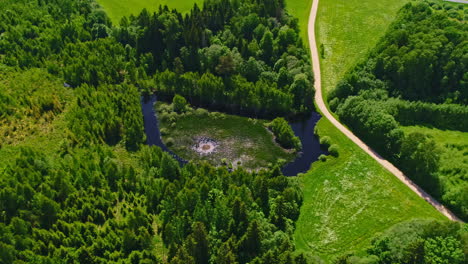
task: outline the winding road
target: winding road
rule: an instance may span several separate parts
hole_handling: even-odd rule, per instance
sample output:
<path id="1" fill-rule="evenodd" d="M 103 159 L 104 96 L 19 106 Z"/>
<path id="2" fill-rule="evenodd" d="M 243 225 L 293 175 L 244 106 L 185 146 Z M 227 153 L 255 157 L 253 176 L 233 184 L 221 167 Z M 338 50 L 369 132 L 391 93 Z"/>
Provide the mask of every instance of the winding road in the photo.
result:
<path id="1" fill-rule="evenodd" d="M 407 186 L 419 196 L 425 200 L 438 210 L 441 213 L 451 220 L 462 222 L 458 217 L 432 197 L 421 188 L 404 175 L 401 171 L 388 161 L 384 159 L 380 156 L 338 121 L 330 112 L 326 106 L 322 94 L 321 79 L 320 64 L 316 40 L 315 33 L 315 24 L 319 1 L 320 0 L 313 0 L 313 2 L 309 18 L 308 29 L 309 42 L 312 59 L 315 81 L 314 85 L 316 90 L 315 97 L 316 104 L 320 112 L 337 128 L 362 149 Z"/>

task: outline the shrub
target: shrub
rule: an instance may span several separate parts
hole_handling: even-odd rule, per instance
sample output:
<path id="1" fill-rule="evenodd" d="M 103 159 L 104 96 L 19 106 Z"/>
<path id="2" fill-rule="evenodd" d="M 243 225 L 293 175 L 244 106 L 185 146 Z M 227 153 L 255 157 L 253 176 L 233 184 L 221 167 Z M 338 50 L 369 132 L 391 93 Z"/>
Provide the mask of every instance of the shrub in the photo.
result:
<path id="1" fill-rule="evenodd" d="M 168 120 L 170 116 L 168 113 L 164 112 L 163 112 L 159 114 L 158 117 L 160 121 L 164 122 Z"/>
<path id="2" fill-rule="evenodd" d="M 330 137 L 326 136 L 324 136 L 320 138 L 320 145 L 327 147 L 329 147 L 331 145 L 331 141 Z"/>
<path id="3" fill-rule="evenodd" d="M 167 113 L 172 112 L 172 108 L 171 105 L 167 104 L 160 103 L 158 104 L 157 104 L 156 108 L 157 108 L 159 112 L 163 113 Z"/>
<path id="4" fill-rule="evenodd" d="M 165 143 L 166 146 L 169 147 L 173 146 L 174 144 L 174 139 L 170 137 L 168 138 L 167 139 Z"/>
<path id="5" fill-rule="evenodd" d="M 285 148 L 293 148 L 299 151 L 302 147 L 300 139 L 294 135 L 294 133 L 292 129 L 284 118 L 275 118 L 272 122 L 267 125 L 271 130 L 276 137 L 277 142 L 282 146 Z"/>
<path id="6" fill-rule="evenodd" d="M 179 113 L 185 111 L 186 105 L 187 107 L 187 102 L 185 98 L 177 94 L 173 97 L 173 103 L 172 103 L 174 111 L 179 112 Z"/>
<path id="7" fill-rule="evenodd" d="M 337 157 L 338 157 L 339 153 L 339 148 L 337 144 L 332 144 L 328 149 L 328 151 L 332 156 Z"/>
<path id="8" fill-rule="evenodd" d="M 202 108 L 197 108 L 195 111 L 195 115 L 199 117 L 207 116 L 209 114 L 207 110 Z"/>
<path id="9" fill-rule="evenodd" d="M 169 134 L 169 133 L 168 129 L 164 128 L 161 128 L 160 130 L 160 134 L 163 136 L 165 136 Z"/>
<path id="10" fill-rule="evenodd" d="M 176 121 L 178 116 L 176 112 L 171 112 L 167 114 L 167 120 L 172 123 L 173 122 L 175 122 Z"/>
<path id="11" fill-rule="evenodd" d="M 319 157 L 319 160 L 323 162 L 327 160 L 327 156 L 323 154 L 322 153 Z"/>

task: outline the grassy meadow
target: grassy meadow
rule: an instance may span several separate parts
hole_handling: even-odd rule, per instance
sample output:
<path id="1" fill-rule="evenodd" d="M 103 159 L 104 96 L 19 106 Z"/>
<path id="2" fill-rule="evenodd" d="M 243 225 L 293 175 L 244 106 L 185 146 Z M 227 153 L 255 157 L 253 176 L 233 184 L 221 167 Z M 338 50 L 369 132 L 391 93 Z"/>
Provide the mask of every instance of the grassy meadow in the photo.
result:
<path id="1" fill-rule="evenodd" d="M 203 0 L 181 0 L 177 1 L 161 0 L 96 0 L 104 9 L 114 24 L 118 24 L 122 17 L 132 15 L 130 14 L 136 15 L 140 13 L 144 8 L 151 12 L 155 11 L 161 6 L 167 5 L 170 9 L 176 9 L 182 13 L 188 12 L 193 6 L 195 2 L 201 7 L 203 3 Z"/>
<path id="2" fill-rule="evenodd" d="M 273 134 L 268 131 L 264 124 L 266 121 L 208 111 L 200 108 L 196 110 L 192 109 L 182 114 L 178 114 L 172 111 L 171 105 L 159 102 L 156 105 L 163 142 L 175 153 L 186 160 L 206 161 L 215 166 L 232 164 L 233 167 L 240 165 L 248 169 L 254 169 L 265 168 L 281 159 L 288 161 L 293 160 L 296 155 L 292 152 L 284 149 L 274 142 Z M 193 149 L 202 138 L 209 138 L 218 144 L 213 153 L 205 154 L 201 154 Z"/>
<path id="3" fill-rule="evenodd" d="M 444 219 L 444 217 L 430 205 L 420 198 L 350 140 L 342 135 L 328 120 L 322 119 L 318 122 L 317 131 L 320 136 L 329 136 L 333 144 L 337 144 L 339 148 L 339 158 L 329 156 L 325 162 L 319 161 L 315 162 L 309 172 L 301 176 L 301 181 L 303 186 L 304 200 L 299 219 L 296 224 L 295 239 L 297 249 L 319 255 L 326 260 L 330 260 L 334 257 L 349 251 L 360 252 L 368 246 L 373 237 L 389 228 L 396 223 L 415 218 L 431 218 Z"/>
<path id="4" fill-rule="evenodd" d="M 324 56 L 321 61 L 322 80 L 322 84 L 324 91 L 329 91 L 333 89 L 344 74 L 348 70 L 360 60 L 363 59 L 370 49 L 374 47 L 379 39 L 383 36 L 388 26 L 393 20 L 397 12 L 409 0 L 387 0 L 383 1 L 359 0 L 320 0 L 316 25 L 316 32 L 318 40 L 318 47 L 323 49 Z"/>
<path id="5" fill-rule="evenodd" d="M 318 255 L 328 261 L 348 251 L 362 252 L 369 244 L 373 237 L 397 223 L 414 218 L 430 218 L 445 219 L 442 215 L 414 193 L 346 137 L 327 120 L 321 119 L 317 125 L 317 131 L 320 136 L 329 136 L 334 144 L 339 145 L 339 154 L 338 158 L 328 157 L 326 162 L 316 161 L 309 172 L 301 176 L 304 195 L 304 203 L 301 209 L 301 215 L 296 225 L 295 238 L 297 249 Z M 383 34 L 387 26 L 391 23 L 399 8 L 405 4 L 407 0 L 387 1 L 346 1 L 320 0 L 316 27 L 319 48 L 323 43 L 325 57 L 321 59 L 322 86 L 325 94 L 332 89 L 347 70 L 365 56 Z M 300 19 L 301 28 L 307 27 L 311 1 L 287 0 L 288 10 Z M 290 10 L 297 7 L 301 10 Z"/>

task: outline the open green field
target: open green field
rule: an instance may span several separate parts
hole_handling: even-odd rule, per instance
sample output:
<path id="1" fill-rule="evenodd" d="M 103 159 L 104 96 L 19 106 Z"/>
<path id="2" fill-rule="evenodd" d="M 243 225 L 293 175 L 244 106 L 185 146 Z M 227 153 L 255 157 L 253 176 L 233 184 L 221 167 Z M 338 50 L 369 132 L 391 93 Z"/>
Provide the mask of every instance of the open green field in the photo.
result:
<path id="1" fill-rule="evenodd" d="M 322 80 L 322 84 L 324 91 L 329 91 L 333 89 L 344 74 L 348 70 L 360 60 L 363 59 L 370 49 L 374 47 L 379 39 L 383 36 L 388 26 L 393 20 L 397 12 L 409 0 L 391 0 L 378 1 L 366 0 L 320 0 L 317 17 L 316 28 L 319 48 L 323 43 L 324 57 L 321 61 Z"/>
<path id="2" fill-rule="evenodd" d="M 329 136 L 334 144 L 338 144 L 340 154 L 338 158 L 329 157 L 326 162 L 315 162 L 310 171 L 301 177 L 304 195 L 304 203 L 301 209 L 301 215 L 296 225 L 295 240 L 298 250 L 318 255 L 328 261 L 339 255 L 351 250 L 361 252 L 367 247 L 374 236 L 397 223 L 414 218 L 430 218 L 445 219 L 442 215 L 393 176 L 347 138 L 327 120 L 321 119 L 316 126 L 320 136 Z M 395 16 L 398 9 L 405 4 L 407 0 L 387 1 L 344 1 L 320 0 L 317 21 L 318 47 L 323 42 L 326 56 L 321 61 L 323 93 L 331 90 L 348 68 L 364 57 L 382 35 Z M 303 9 L 295 11 L 289 10 L 300 19 L 301 28 L 307 25 L 310 8 L 307 9 L 307 15 L 302 12 L 304 8 L 311 6 L 311 1 L 287 0 L 288 7 L 297 6 Z"/>
<path id="3" fill-rule="evenodd" d="M 175 153 L 186 160 L 206 161 L 215 166 L 232 164 L 233 167 L 240 165 L 248 169 L 256 169 L 265 168 L 281 159 L 288 161 L 292 160 L 295 156 L 294 152 L 282 148 L 273 140 L 273 134 L 268 131 L 264 125 L 266 121 L 231 115 L 215 112 L 209 112 L 203 109 L 190 110 L 183 114 L 179 114 L 172 112 L 172 107 L 164 103 L 158 102 L 156 106 L 163 142 Z M 200 149 L 196 150 L 197 146 L 202 147 L 200 143 L 203 139 L 207 139 L 215 145 L 214 151 L 206 154 L 200 154 Z"/>
<path id="4" fill-rule="evenodd" d="M 193 6 L 195 2 L 201 7 L 203 3 L 203 0 L 175 0 L 171 1 L 167 0 L 96 0 L 105 10 L 108 15 L 111 19 L 114 24 L 118 24 L 122 17 L 132 15 L 130 14 L 136 15 L 140 13 L 144 8 L 151 12 L 156 11 L 160 5 L 164 6 L 165 5 L 172 9 L 176 9 L 182 13 L 188 12 Z"/>
<path id="5" fill-rule="evenodd" d="M 312 170 L 300 177 L 303 187 L 304 199 L 295 234 L 297 250 L 314 253 L 327 260 L 351 250 L 359 252 L 365 249 L 375 235 L 384 231 L 396 223 L 415 218 L 431 218 L 444 219 L 444 217 L 429 204 L 419 197 L 365 153 L 331 124 L 328 120 L 321 119 L 318 124 L 318 135 L 328 135 L 332 140 L 332 144 L 339 144 L 339 158 L 329 156 L 326 162 L 317 161 L 312 166 Z"/>

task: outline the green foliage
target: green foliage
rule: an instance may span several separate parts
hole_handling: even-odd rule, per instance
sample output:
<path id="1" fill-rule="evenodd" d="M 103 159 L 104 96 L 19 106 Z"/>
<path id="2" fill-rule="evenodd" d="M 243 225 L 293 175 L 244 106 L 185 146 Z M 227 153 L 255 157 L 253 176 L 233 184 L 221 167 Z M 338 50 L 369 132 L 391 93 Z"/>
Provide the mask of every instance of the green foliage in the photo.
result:
<path id="1" fill-rule="evenodd" d="M 460 264 L 465 262 L 466 253 L 464 247 L 467 243 L 467 232 L 461 223 L 453 222 L 446 222 L 414 220 L 398 224 L 378 237 L 372 242 L 372 246 L 368 250 L 369 257 L 375 258 L 376 262 L 372 263 L 425 263 L 429 264 L 440 263 L 447 263 Z M 348 261 L 341 263 L 366 263 L 360 257 L 349 255 L 342 258 Z M 355 262 L 349 261 L 354 258 Z"/>
<path id="2" fill-rule="evenodd" d="M 134 86 L 125 84 L 113 86 L 109 85 L 94 87 L 86 85 L 81 86 L 75 90 L 77 98 L 76 103 L 67 115 L 68 124 L 69 128 L 72 133 L 72 139 L 75 144 L 82 145 L 97 144 L 105 142 L 110 145 L 114 145 L 123 139 L 128 150 L 136 150 L 144 140 L 143 123 L 138 91 Z"/>
<path id="3" fill-rule="evenodd" d="M 420 175 L 419 179 L 426 184 L 438 187 L 440 192 L 438 198 L 442 201 L 455 213 L 463 219 L 468 216 L 468 196 L 466 195 L 468 188 L 468 181 L 466 181 L 468 174 L 468 158 L 465 153 L 468 151 L 468 133 L 457 131 L 444 131 L 433 128 L 421 127 L 403 127 L 404 131 L 407 136 L 416 133 L 425 135 L 419 137 L 425 144 L 429 144 L 429 148 L 435 148 L 428 142 L 435 141 L 435 145 L 436 153 L 427 153 L 427 156 L 435 158 L 438 165 L 438 169 L 430 174 Z M 420 164 L 416 164 L 414 168 L 408 169 L 420 169 L 425 163 Z M 424 153 L 424 149 L 417 152 Z"/>
<path id="4" fill-rule="evenodd" d="M 323 154 L 322 154 L 319 156 L 319 160 L 323 162 L 325 162 L 327 160 L 327 156 Z"/>
<path id="5" fill-rule="evenodd" d="M 402 142 L 401 151 L 400 166 L 407 174 L 412 176 L 415 181 L 423 187 L 437 192 L 438 188 L 438 180 L 434 174 L 439 167 L 440 155 L 441 151 L 437 146 L 434 140 L 423 134 L 415 132 L 407 135 Z"/>
<path id="6" fill-rule="evenodd" d="M 241 5 L 230 1 L 206 2 L 201 10 L 195 6 L 184 19 L 177 11 L 170 11 L 165 7 L 152 14 L 144 10 L 137 16 L 124 19 L 114 35 L 122 44 L 127 44 L 133 47 L 138 55 L 149 56 L 158 62 L 143 68 L 150 74 L 155 73 L 155 91 L 162 97 L 171 98 L 176 94 L 183 96 L 193 105 L 215 108 L 230 112 L 254 115 L 274 116 L 278 115 L 285 116 L 308 112 L 312 109 L 313 87 L 313 78 L 307 51 L 302 43 L 297 37 L 298 31 L 294 21 L 284 10 L 284 1 L 271 0 L 272 10 L 265 4 L 249 1 Z M 283 75 L 279 86 L 278 74 L 281 70 Z M 136 34 L 134 28 L 139 28 L 142 34 Z M 270 23 L 272 13 L 276 22 Z M 285 47 L 278 45 L 282 43 Z"/>
<path id="7" fill-rule="evenodd" d="M 185 98 L 177 94 L 173 97 L 172 104 L 174 111 L 180 113 L 180 112 L 184 112 L 187 106 L 187 102 Z"/>
<path id="8" fill-rule="evenodd" d="M 62 84 L 44 71 L 36 69 L 23 72 L 7 71 L 0 73 L 0 146 L 20 142 L 26 139 L 28 135 L 36 133 L 54 121 L 64 110 L 70 97 L 70 90 L 64 89 Z"/>
<path id="9" fill-rule="evenodd" d="M 328 151 L 330 154 L 331 155 L 337 157 L 338 157 L 339 153 L 339 148 L 337 144 L 333 144 L 329 146 Z"/>
<path id="10" fill-rule="evenodd" d="M 446 10 L 436 10 L 430 7 L 429 3 L 420 2 L 416 3 L 409 3 L 401 9 L 396 20 L 391 26 L 384 37 L 374 49 L 368 59 L 357 67 L 345 78 L 345 82 L 338 86 L 335 94 L 339 97 L 350 95 L 355 95 L 362 90 L 385 88 L 391 95 L 396 97 L 400 96 L 408 100 L 421 100 L 439 103 L 450 102 L 461 104 L 466 104 L 468 99 L 466 73 L 468 69 L 463 61 L 466 61 L 467 47 L 464 41 L 468 35 L 461 20 L 449 18 Z"/>
<path id="11" fill-rule="evenodd" d="M 27 148 L 20 149 L 15 155 L 15 161 L 9 164 L 1 162 L 0 168 L 3 172 L 0 177 L 0 212 L 0 230 L 2 231 L 1 256 L 3 263 L 22 262 L 60 262 L 64 260 L 71 262 L 90 263 L 124 261 L 134 257 L 131 251 L 139 251 L 141 261 L 160 262 L 154 251 L 154 243 L 151 238 L 156 235 L 153 226 L 156 218 L 147 208 L 148 201 L 141 188 L 148 179 L 137 172 L 133 166 L 120 164 L 112 152 L 105 146 L 85 149 L 76 149 L 62 157 L 53 158 Z"/>
<path id="12" fill-rule="evenodd" d="M 208 112 L 206 109 L 200 108 L 193 110 L 188 107 L 185 113 L 178 114 L 174 112 L 168 113 L 172 109 L 167 109 L 167 104 L 159 101 L 156 105 L 156 109 L 160 127 L 164 133 L 162 135 L 163 142 L 176 154 L 186 160 L 190 160 L 195 162 L 206 161 L 215 166 L 227 166 L 231 163 L 234 163 L 234 167 L 238 167 L 236 162 L 241 162 L 242 167 L 248 169 L 255 170 L 269 167 L 269 163 L 276 163 L 278 159 L 282 159 L 288 162 L 295 158 L 296 154 L 286 150 L 274 142 L 273 136 L 263 124 L 264 120 L 248 118 L 215 112 Z M 208 154 L 201 154 L 193 148 L 199 144 L 200 140 L 207 137 L 215 142 L 216 146 L 212 153 Z"/>
<path id="13" fill-rule="evenodd" d="M 340 119 L 367 143 L 385 157 L 389 159 L 402 169 L 407 175 L 433 195 L 439 198 L 457 212 L 462 212 L 465 205 L 448 198 L 451 187 L 440 186 L 453 181 L 459 190 L 463 189 L 461 180 L 458 184 L 455 176 L 450 180 L 439 175 L 446 175 L 439 162 L 440 154 L 435 142 L 419 134 L 404 136 L 399 125 L 425 125 L 445 129 L 468 131 L 468 108 L 466 104 L 466 65 L 460 61 L 465 60 L 466 34 L 462 21 L 455 16 L 451 19 L 448 14 L 449 6 L 442 8 L 436 3 L 422 2 L 406 4 L 400 11 L 397 18 L 381 40 L 366 59 L 351 70 L 337 86 L 331 94 L 330 106 L 335 110 Z"/>
<path id="14" fill-rule="evenodd" d="M 282 146 L 286 148 L 293 148 L 297 150 L 301 150 L 302 146 L 300 139 L 294 135 L 294 133 L 292 129 L 284 118 L 275 118 L 274 120 L 267 125 L 271 130 L 275 136 L 278 143 Z"/>
<path id="15" fill-rule="evenodd" d="M 325 147 L 329 147 L 331 144 L 331 140 L 329 136 L 323 136 L 322 138 L 321 136 L 319 140 L 320 144 L 321 145 Z"/>

